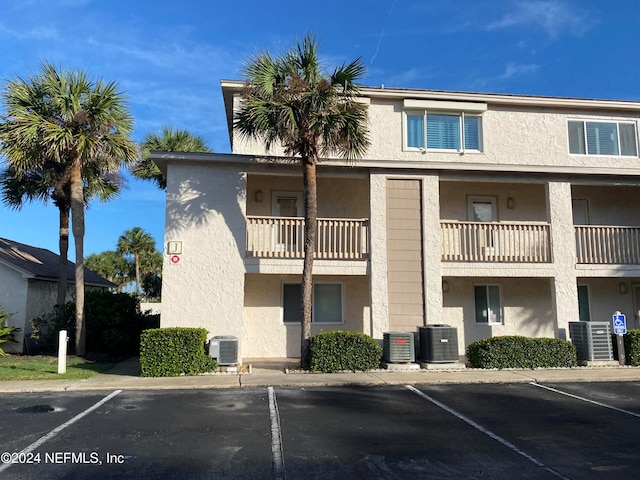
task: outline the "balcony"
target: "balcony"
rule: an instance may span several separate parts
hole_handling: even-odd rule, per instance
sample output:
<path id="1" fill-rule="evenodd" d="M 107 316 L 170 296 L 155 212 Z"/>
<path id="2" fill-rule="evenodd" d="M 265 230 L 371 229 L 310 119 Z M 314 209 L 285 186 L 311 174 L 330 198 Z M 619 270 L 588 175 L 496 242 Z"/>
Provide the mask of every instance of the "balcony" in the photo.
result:
<path id="1" fill-rule="evenodd" d="M 551 263 L 550 230 L 549 224 L 541 223 L 501 223 L 440 221 L 442 253 L 442 261 L 451 262 L 484 262 Z"/>
<path id="2" fill-rule="evenodd" d="M 578 264 L 640 264 L 640 227 L 632 226 L 576 226 L 576 250 Z"/>
<path id="3" fill-rule="evenodd" d="M 246 258 L 267 258 L 300 259 L 304 257 L 304 218 L 298 217 L 247 216 L 246 231 Z M 339 260 L 363 260 L 369 258 L 369 228 L 367 219 L 322 218 L 317 220 L 316 259 Z"/>

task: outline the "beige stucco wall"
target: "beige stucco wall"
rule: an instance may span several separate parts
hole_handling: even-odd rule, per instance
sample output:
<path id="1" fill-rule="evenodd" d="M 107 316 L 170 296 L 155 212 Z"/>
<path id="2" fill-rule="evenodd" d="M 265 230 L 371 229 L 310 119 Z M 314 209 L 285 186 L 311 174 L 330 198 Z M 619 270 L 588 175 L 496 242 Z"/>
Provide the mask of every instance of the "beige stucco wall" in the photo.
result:
<path id="1" fill-rule="evenodd" d="M 344 177 L 327 177 L 320 175 L 317 180 L 318 198 L 318 218 L 369 218 L 369 178 L 352 176 Z M 247 215 L 264 216 L 272 215 L 272 196 L 274 192 L 303 192 L 303 184 L 301 176 L 284 176 L 249 174 L 247 181 Z M 262 202 L 256 202 L 255 193 L 259 190 L 263 193 Z"/>
<path id="2" fill-rule="evenodd" d="M 536 184 L 516 183 L 453 181 L 441 181 L 440 186 L 440 219 L 451 221 L 467 221 L 467 197 L 472 196 L 493 196 L 497 198 L 498 221 L 507 222 L 547 222 L 547 217 L 545 187 L 543 183 Z M 514 209 L 508 209 L 507 204 L 507 198 L 512 198 L 514 202 Z"/>
<path id="3" fill-rule="evenodd" d="M 292 275 L 269 275 L 247 274 L 245 278 L 243 346 L 243 358 L 260 357 L 300 357 L 300 325 L 284 324 L 282 318 L 282 284 L 300 282 L 300 276 Z M 343 283 L 343 324 L 312 324 L 312 336 L 320 331 L 343 330 L 359 331 L 370 334 L 370 303 L 367 277 L 363 276 L 336 277 L 332 276 L 314 276 L 314 282 Z"/>
<path id="4" fill-rule="evenodd" d="M 594 185 L 572 185 L 571 189 L 573 198 L 584 199 L 588 200 L 590 217 L 591 224 L 598 225 L 636 226 L 640 225 L 640 208 L 630 208 L 630 206 L 640 205 L 640 188 L 637 186 L 616 186 Z"/>
<path id="5" fill-rule="evenodd" d="M 559 108 L 541 108 L 517 106 L 512 109 L 505 106 L 488 104 L 488 110 L 482 114 L 482 127 L 483 151 L 466 153 L 429 151 L 425 153 L 403 149 L 403 99 L 396 100 L 376 98 L 371 100 L 368 111 L 370 136 L 372 143 L 363 160 L 413 161 L 419 163 L 477 164 L 543 166 L 568 166 L 580 169 L 609 167 L 638 169 L 638 157 L 604 157 L 569 154 L 567 124 L 568 119 L 623 120 L 638 120 L 638 114 L 634 116 L 626 112 L 601 112 L 585 110 L 570 110 Z M 246 140 L 234 134 L 234 153 L 265 155 L 265 151 L 261 143 Z M 270 153 L 275 155 L 283 153 L 275 147 Z"/>
<path id="6" fill-rule="evenodd" d="M 234 335 L 240 339 L 240 354 L 243 328 L 242 300 L 244 293 L 244 267 L 245 203 L 246 175 L 233 166 L 213 166 L 205 164 L 172 163 L 168 165 L 167 210 L 163 272 L 163 308 L 161 318 L 161 327 L 179 326 L 204 327 L 209 331 L 209 336 L 222 335 Z M 165 253 L 169 241 L 181 242 L 182 248 L 178 263 L 172 263 L 171 256 Z"/>
<path id="7" fill-rule="evenodd" d="M 611 321 L 614 313 L 619 311 L 627 316 L 627 328 L 638 328 L 635 317 L 634 290 L 631 286 L 636 285 L 640 283 L 637 279 L 597 278 L 578 278 L 578 284 L 588 286 L 591 321 Z M 620 293 L 620 283 L 625 283 L 627 290 L 625 293 Z"/>
<path id="8" fill-rule="evenodd" d="M 441 323 L 448 324 L 457 328 L 459 351 L 462 356 L 469 344 L 480 339 L 503 335 L 519 335 L 535 337 L 555 337 L 555 331 L 549 279 L 505 278 L 474 278 L 452 277 L 447 279 L 449 291 L 443 293 L 443 314 Z M 501 288 L 504 322 L 500 325 L 475 324 L 474 285 L 499 285 Z"/>

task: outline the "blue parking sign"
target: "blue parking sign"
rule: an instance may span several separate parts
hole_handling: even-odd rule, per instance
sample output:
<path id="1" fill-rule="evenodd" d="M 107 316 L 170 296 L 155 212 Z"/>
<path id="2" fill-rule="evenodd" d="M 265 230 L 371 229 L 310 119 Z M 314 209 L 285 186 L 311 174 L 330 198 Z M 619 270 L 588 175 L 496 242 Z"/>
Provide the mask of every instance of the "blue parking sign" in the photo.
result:
<path id="1" fill-rule="evenodd" d="M 612 317 L 614 334 L 619 335 L 623 335 L 627 333 L 626 322 L 626 316 L 617 312 Z"/>

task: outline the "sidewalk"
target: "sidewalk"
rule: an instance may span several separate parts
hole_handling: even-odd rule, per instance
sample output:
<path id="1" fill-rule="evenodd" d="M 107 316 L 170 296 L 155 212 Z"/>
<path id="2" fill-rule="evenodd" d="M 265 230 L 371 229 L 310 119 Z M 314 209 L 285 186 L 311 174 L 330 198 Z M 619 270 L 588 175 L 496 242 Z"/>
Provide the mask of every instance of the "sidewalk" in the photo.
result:
<path id="1" fill-rule="evenodd" d="M 457 370 L 437 369 L 404 371 L 393 371 L 379 370 L 368 372 L 326 374 L 298 372 L 286 369 L 295 367 L 295 359 L 256 360 L 251 362 L 251 373 L 218 373 L 195 376 L 185 376 L 165 378 L 148 378 L 139 376 L 139 360 L 135 358 L 120 363 L 110 370 L 85 380 L 0 381 L 0 393 L 111 390 L 151 390 L 237 388 L 254 388 L 271 386 L 314 387 L 349 385 L 375 386 L 381 385 L 431 384 L 480 383 L 519 383 L 528 382 L 547 383 L 570 382 L 635 381 L 640 381 L 640 367 L 580 367 L 568 369 L 508 370 L 458 369 Z"/>

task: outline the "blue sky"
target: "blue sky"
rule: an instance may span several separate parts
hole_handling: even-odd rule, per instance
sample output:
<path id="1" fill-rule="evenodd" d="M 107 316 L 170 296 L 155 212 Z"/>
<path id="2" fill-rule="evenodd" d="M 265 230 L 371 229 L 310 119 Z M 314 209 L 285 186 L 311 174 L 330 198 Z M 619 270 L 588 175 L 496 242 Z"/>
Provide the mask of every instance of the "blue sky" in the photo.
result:
<path id="1" fill-rule="evenodd" d="M 322 61 L 329 67 L 361 57 L 368 70 L 364 85 L 447 90 L 633 100 L 640 101 L 640 0 L 327 0 L 320 2 L 246 0 L 242 2 L 143 0 L 3 0 L 0 21 L 0 82 L 37 72 L 41 64 L 48 60 L 64 68 L 85 70 L 91 77 L 118 82 L 135 118 L 134 141 L 167 124 L 200 135 L 215 152 L 230 152 L 220 85 L 220 79 L 239 79 L 243 60 L 263 49 L 277 55 L 308 33 L 320 40 Z M 164 193 L 150 184 L 132 179 L 117 201 L 92 204 L 86 215 L 85 254 L 114 249 L 120 233 L 139 225 L 151 234 L 162 250 L 164 223 Z M 58 219 L 56 208 L 35 204 L 16 212 L 0 206 L 0 236 L 57 251 Z"/>

